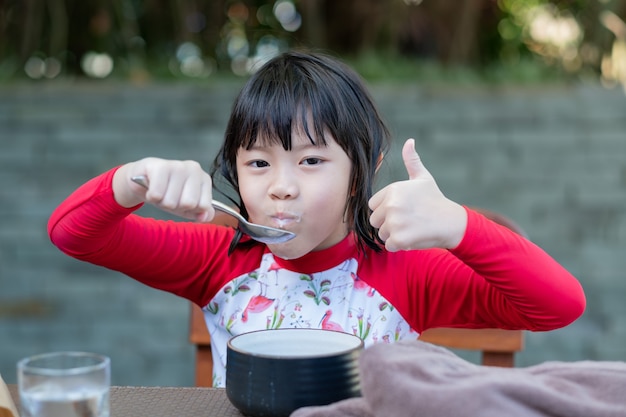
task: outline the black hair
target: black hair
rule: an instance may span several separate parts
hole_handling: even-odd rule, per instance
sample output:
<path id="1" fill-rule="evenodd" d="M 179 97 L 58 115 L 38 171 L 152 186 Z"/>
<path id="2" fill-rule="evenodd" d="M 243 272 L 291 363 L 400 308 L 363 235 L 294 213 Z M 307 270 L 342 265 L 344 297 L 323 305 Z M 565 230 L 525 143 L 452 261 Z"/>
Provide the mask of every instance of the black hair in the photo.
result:
<path id="1" fill-rule="evenodd" d="M 370 211 L 367 203 L 373 192 L 374 177 L 379 159 L 388 149 L 390 141 L 389 132 L 363 82 L 357 73 L 338 60 L 325 54 L 290 51 L 277 56 L 262 66 L 246 83 L 235 100 L 225 134 L 225 140 L 215 159 L 211 173 L 213 178 L 218 174 L 239 194 L 236 160 L 237 153 L 240 148 L 250 149 L 258 140 L 281 145 L 285 150 L 290 150 L 292 145 L 292 127 L 301 127 L 315 146 L 326 146 L 325 132 L 329 133 L 346 153 L 352 162 L 350 188 L 346 194 L 346 208 L 345 217 L 351 230 L 356 233 L 359 248 L 369 247 L 379 252 L 383 243 L 369 221 Z M 233 201 L 239 208 L 244 218 L 248 216 L 246 208 L 241 201 Z M 238 243 L 242 235 L 238 231 L 231 244 L 231 252 Z"/>

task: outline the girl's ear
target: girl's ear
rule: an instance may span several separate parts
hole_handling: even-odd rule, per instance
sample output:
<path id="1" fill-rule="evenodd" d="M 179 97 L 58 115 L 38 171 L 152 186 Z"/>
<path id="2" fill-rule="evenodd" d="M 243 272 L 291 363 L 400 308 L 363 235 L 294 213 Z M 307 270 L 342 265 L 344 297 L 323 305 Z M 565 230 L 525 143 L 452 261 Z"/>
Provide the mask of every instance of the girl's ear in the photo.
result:
<path id="1" fill-rule="evenodd" d="M 384 154 L 382 151 L 379 156 L 377 161 L 376 166 L 375 172 L 377 173 L 381 166 L 384 159 Z"/>

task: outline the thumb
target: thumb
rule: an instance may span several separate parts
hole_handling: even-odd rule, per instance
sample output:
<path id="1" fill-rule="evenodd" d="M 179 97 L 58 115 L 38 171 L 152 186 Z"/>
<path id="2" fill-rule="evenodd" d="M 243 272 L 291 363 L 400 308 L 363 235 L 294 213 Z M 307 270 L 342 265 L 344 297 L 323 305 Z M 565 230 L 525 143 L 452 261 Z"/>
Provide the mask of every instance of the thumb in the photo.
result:
<path id="1" fill-rule="evenodd" d="M 421 159 L 415 150 L 415 139 L 408 139 L 405 143 L 402 149 L 402 157 L 410 180 L 416 179 L 420 177 L 431 177 L 430 173 L 427 170 L 422 163 Z"/>

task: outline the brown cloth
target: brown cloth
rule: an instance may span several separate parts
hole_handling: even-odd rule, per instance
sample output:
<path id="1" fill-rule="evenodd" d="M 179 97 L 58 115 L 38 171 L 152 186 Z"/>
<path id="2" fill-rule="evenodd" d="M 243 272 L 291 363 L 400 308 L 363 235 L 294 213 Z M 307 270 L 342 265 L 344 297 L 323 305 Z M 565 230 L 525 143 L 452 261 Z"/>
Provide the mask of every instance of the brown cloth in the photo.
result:
<path id="1" fill-rule="evenodd" d="M 293 412 L 291 417 L 468 417 L 626 417 L 626 362 L 592 361 L 566 362 L 550 362 L 523 368 L 501 368 L 476 365 L 466 361 L 444 348 L 420 341 L 410 341 L 388 345 L 382 344 L 375 345 L 362 352 L 360 362 L 362 397 L 349 399 L 325 406 L 305 407 Z"/>

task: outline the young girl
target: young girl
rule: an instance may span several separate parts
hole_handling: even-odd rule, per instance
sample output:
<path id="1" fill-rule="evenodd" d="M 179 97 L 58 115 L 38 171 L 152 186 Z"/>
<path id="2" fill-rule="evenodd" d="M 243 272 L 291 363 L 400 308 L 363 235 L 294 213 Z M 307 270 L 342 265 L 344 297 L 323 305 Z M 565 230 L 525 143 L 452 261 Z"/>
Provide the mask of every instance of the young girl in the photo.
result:
<path id="1" fill-rule="evenodd" d="M 581 315 L 586 304 L 583 292 L 577 280 L 535 244 L 444 196 L 420 160 L 410 138 L 401 150 L 409 179 L 389 185 L 373 195 L 374 176 L 388 145 L 388 131 L 358 75 L 338 61 L 322 55 L 291 52 L 273 59 L 252 76 L 236 99 L 221 150 L 217 155 L 211 176 L 196 162 L 146 158 L 117 167 L 83 184 L 53 212 L 47 228 L 52 242 L 70 256 L 122 272 L 152 287 L 176 294 L 202 306 L 212 341 L 215 386 L 224 386 L 226 342 L 233 335 L 260 329 L 288 327 L 322 328 L 354 333 L 368 344 L 414 338 L 430 327 L 494 327 L 540 331 L 566 326 Z M 253 222 L 295 232 L 296 238 L 283 243 L 265 245 L 230 228 L 209 223 L 216 213 L 211 205 L 213 178 L 225 180 L 239 196 L 238 209 Z M 160 221 L 132 214 L 144 201 L 195 222 Z M 130 179 L 141 174 L 150 183 L 147 190 Z"/>

